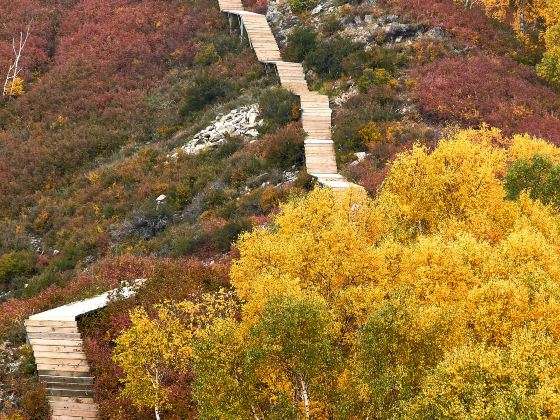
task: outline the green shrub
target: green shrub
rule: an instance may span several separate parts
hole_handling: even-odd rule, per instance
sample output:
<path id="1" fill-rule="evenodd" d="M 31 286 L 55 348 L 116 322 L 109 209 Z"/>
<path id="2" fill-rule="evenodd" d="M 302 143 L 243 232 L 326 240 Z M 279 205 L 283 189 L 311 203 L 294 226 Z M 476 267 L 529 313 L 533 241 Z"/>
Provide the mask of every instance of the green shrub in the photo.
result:
<path id="1" fill-rule="evenodd" d="M 33 273 L 34 269 L 35 257 L 30 251 L 17 251 L 9 253 L 0 256 L 0 286 L 2 283 L 6 285 L 15 279 L 20 276 L 27 276 Z"/>
<path id="2" fill-rule="evenodd" d="M 330 36 L 342 29 L 342 27 L 341 23 L 337 17 L 333 14 L 329 14 L 325 19 L 321 27 L 321 32 L 326 36 Z"/>
<path id="3" fill-rule="evenodd" d="M 223 179 L 235 187 L 244 187 L 248 179 L 254 176 L 261 174 L 264 167 L 264 161 L 255 155 L 248 153 L 244 153 L 234 156 L 230 159 L 228 167 L 223 175 Z"/>
<path id="4" fill-rule="evenodd" d="M 180 114 L 183 118 L 188 116 L 194 112 L 198 111 L 218 99 L 228 97 L 233 93 L 234 89 L 233 83 L 222 77 L 217 77 L 201 73 L 194 77 L 192 81 L 188 85 L 184 93 L 183 98 L 180 104 Z"/>
<path id="5" fill-rule="evenodd" d="M 560 87 L 560 23 L 551 27 L 546 31 L 545 38 L 545 43 L 547 48 L 542 58 L 542 61 L 537 66 L 537 71 L 539 75 L 547 80 L 557 87 Z"/>
<path id="6" fill-rule="evenodd" d="M 366 93 L 372 85 L 386 85 L 390 87 L 395 87 L 399 84 L 386 69 L 382 68 L 378 68 L 374 69 L 369 68 L 364 70 L 363 74 L 356 80 L 356 84 L 359 92 Z"/>
<path id="7" fill-rule="evenodd" d="M 394 90 L 384 86 L 373 85 L 367 94 L 361 94 L 350 98 L 336 114 L 334 120 L 333 140 L 334 140 L 338 150 L 343 155 L 350 152 L 367 151 L 367 146 L 360 132 L 366 124 L 378 121 L 397 121 L 401 119 L 401 115 L 399 111 L 399 102 Z"/>
<path id="8" fill-rule="evenodd" d="M 287 43 L 284 53 L 285 60 L 296 62 L 303 62 L 307 54 L 308 54 L 316 48 L 317 44 L 317 34 L 314 29 L 304 26 L 306 27 L 297 27 L 292 30 L 287 37 Z"/>
<path id="9" fill-rule="evenodd" d="M 317 0 L 288 0 L 288 3 L 290 7 L 294 12 L 298 13 L 309 10 L 313 9 L 316 5 L 317 4 Z"/>
<path id="10" fill-rule="evenodd" d="M 291 124 L 266 137 L 263 141 L 264 145 L 263 155 L 268 165 L 272 167 L 283 169 L 289 169 L 294 166 L 299 167 L 303 166 L 304 162 L 304 145 L 305 133 L 301 127 L 295 124 Z"/>
<path id="11" fill-rule="evenodd" d="M 264 91 L 259 99 L 259 103 L 260 111 L 264 120 L 265 130 L 270 131 L 275 130 L 293 120 L 300 115 L 294 115 L 294 110 L 299 110 L 299 101 L 297 96 L 283 88 L 273 88 Z"/>
<path id="12" fill-rule="evenodd" d="M 152 238 L 148 241 L 142 243 L 143 251 L 163 256 L 170 256 L 174 258 L 178 258 L 191 255 L 205 246 L 209 238 L 207 237 L 203 227 L 198 224 L 183 223 L 179 223 L 169 227 L 163 233 Z"/>
<path id="13" fill-rule="evenodd" d="M 220 56 L 217 52 L 216 48 L 214 44 L 209 44 L 202 48 L 197 53 L 194 58 L 194 64 L 204 66 L 208 66 L 214 64 L 220 60 Z"/>
<path id="14" fill-rule="evenodd" d="M 250 229 L 251 225 L 250 221 L 246 219 L 242 219 L 236 221 L 230 222 L 225 225 L 217 230 L 212 234 L 212 241 L 213 245 L 217 251 L 224 253 L 229 251 L 231 244 L 235 242 L 241 233 Z"/>
<path id="15" fill-rule="evenodd" d="M 345 73 L 346 74 L 353 77 L 358 77 L 362 75 L 364 70 L 368 68 L 379 68 L 386 69 L 388 72 L 393 73 L 397 67 L 405 63 L 406 59 L 403 54 L 395 50 L 376 46 L 375 46 L 367 51 L 361 50 L 354 52 L 345 57 L 341 65 Z"/>
<path id="16" fill-rule="evenodd" d="M 322 76 L 327 76 L 333 78 L 339 78 L 344 72 L 342 65 L 343 60 L 351 54 L 360 48 L 359 44 L 353 42 L 350 39 L 336 36 L 327 40 L 319 42 L 315 49 L 305 56 L 305 64 Z"/>
<path id="17" fill-rule="evenodd" d="M 545 204 L 550 204 L 560 209 L 560 165 L 555 165 L 549 158 L 539 155 L 535 155 L 531 160 L 521 159 L 515 162 L 509 169 L 505 178 L 505 185 L 508 199 L 513 200 L 517 199 L 522 191 L 527 190 L 532 199 L 538 199 Z"/>

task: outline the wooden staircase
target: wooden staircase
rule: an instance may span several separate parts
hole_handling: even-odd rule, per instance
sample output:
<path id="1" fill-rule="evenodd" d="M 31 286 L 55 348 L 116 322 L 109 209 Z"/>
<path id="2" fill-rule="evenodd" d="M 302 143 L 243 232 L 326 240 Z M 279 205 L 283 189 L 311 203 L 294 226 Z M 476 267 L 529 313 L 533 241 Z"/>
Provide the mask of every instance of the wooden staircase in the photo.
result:
<path id="1" fill-rule="evenodd" d="M 244 10 L 240 0 L 218 0 L 221 11 L 228 14 L 229 18 L 236 15 L 239 20 L 242 40 L 246 34 L 259 62 L 275 66 L 282 86 L 300 97 L 303 129 L 307 134 L 305 145 L 306 168 L 308 173 L 316 177 L 320 184 L 334 188 L 359 187 L 347 181 L 342 175 L 338 174 L 334 144 L 332 140 L 331 125 L 332 110 L 330 109 L 328 96 L 310 91 L 306 81 L 302 64 L 282 61 L 279 49 L 265 16 Z"/>
<path id="2" fill-rule="evenodd" d="M 31 316 L 25 323 L 28 342 L 32 346 L 39 377 L 46 384 L 47 396 L 53 420 L 64 420 L 95 419 L 99 418 L 98 407 L 94 400 L 95 395 L 93 387 L 94 381 L 83 348 L 83 342 L 78 327 L 77 319 L 83 315 L 102 308 L 106 306 L 113 295 L 123 298 L 131 297 L 144 280 L 136 279 L 133 286 L 125 287 L 116 295 L 111 291 L 95 297 L 56 308 Z"/>
<path id="3" fill-rule="evenodd" d="M 30 319 L 25 322 L 28 340 L 32 346 L 40 379 L 46 384 L 48 398 L 53 420 L 80 419 L 98 419 L 98 408 L 94 401 L 93 381 L 82 345 L 82 341 L 76 320 L 54 320 Z"/>

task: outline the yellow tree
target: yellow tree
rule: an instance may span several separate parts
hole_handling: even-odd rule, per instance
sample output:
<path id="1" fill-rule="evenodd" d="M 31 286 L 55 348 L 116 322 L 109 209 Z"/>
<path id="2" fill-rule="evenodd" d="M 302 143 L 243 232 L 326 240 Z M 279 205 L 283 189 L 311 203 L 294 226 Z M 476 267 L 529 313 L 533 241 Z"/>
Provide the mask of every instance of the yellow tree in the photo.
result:
<path id="1" fill-rule="evenodd" d="M 450 352 L 425 379 L 420 394 L 404 406 L 405 417 L 412 419 L 441 418 L 468 419 L 525 418 L 547 418 L 554 419 L 560 417 L 560 395 L 558 391 L 560 384 L 560 348 L 557 341 L 544 334 L 523 328 L 514 334 L 511 346 L 507 349 L 486 345 L 482 343 L 464 345 Z"/>
<path id="2" fill-rule="evenodd" d="M 120 365 L 123 370 L 124 377 L 122 381 L 124 385 L 123 396 L 128 397 L 138 408 L 152 408 L 157 419 L 160 420 L 160 411 L 168 407 L 168 390 L 165 384 L 166 375 L 173 369 L 184 370 L 187 366 L 192 353 L 191 345 L 192 333 L 180 320 L 176 312 L 169 304 L 156 307 L 157 316 L 151 319 L 145 310 L 140 308 L 129 314 L 133 325 L 117 338 L 114 360 Z"/>
<path id="3" fill-rule="evenodd" d="M 475 343 L 511 350 L 512 338 L 524 328 L 530 327 L 551 337 L 557 343 L 560 326 L 558 285 L 560 277 L 560 218 L 556 211 L 523 193 L 515 200 L 507 200 L 503 180 L 508 164 L 516 157 L 543 154 L 556 161 L 560 157 L 558 148 L 530 136 L 503 137 L 499 130 L 485 128 L 454 133 L 431 151 L 418 146 L 396 158 L 376 199 L 372 200 L 358 191 L 338 192 L 320 189 L 284 205 L 272 225 L 244 235 L 239 242 L 241 257 L 232 268 L 232 282 L 245 302 L 241 329 L 259 324 L 270 300 L 279 295 L 310 299 L 318 293 L 328 305 L 343 361 L 333 385 L 337 396 L 337 413 L 343 417 L 380 416 L 390 412 L 402 416 L 409 402 L 421 392 L 425 376 L 456 349 Z"/>
<path id="4" fill-rule="evenodd" d="M 217 292 L 202 295 L 198 301 L 167 302 L 155 306 L 155 315 L 150 317 L 144 308 L 138 308 L 130 313 L 132 326 L 117 338 L 114 359 L 123 369 L 123 396 L 130 399 L 138 408 L 153 408 L 158 420 L 162 409 L 170 408 L 168 396 L 170 378 L 178 372 L 185 372 L 191 370 L 193 338 L 202 331 L 216 319 L 234 317 L 237 307 L 235 296 L 229 292 L 221 290 Z"/>
<path id="5" fill-rule="evenodd" d="M 560 23 L 558 23 L 548 29 L 544 37 L 546 49 L 541 62 L 537 66 L 537 71 L 540 76 L 548 80 L 556 86 L 560 86 Z M 557 5 L 560 9 L 560 4 Z"/>
<path id="6" fill-rule="evenodd" d="M 131 331 L 121 336 L 116 357 L 122 360 L 129 395 L 152 406 L 165 404 L 165 390 L 154 392 L 154 366 L 173 366 L 176 360 L 187 366 L 194 360 L 195 380 L 193 390 L 202 418 L 379 418 L 386 416 L 409 418 L 510 418 L 516 410 L 528 418 L 558 417 L 560 340 L 560 216 L 557 209 L 533 198 L 526 190 L 508 199 L 503 181 L 509 165 L 520 157 L 530 159 L 537 153 L 557 163 L 560 158 L 559 148 L 528 136 L 505 138 L 498 130 L 485 128 L 452 133 L 432 151 L 419 146 L 396 157 L 376 199 L 369 198 L 363 191 L 317 189 L 283 205 L 271 224 L 243 235 L 238 244 L 241 257 L 232 264 L 231 279 L 243 304 L 240 313 L 227 304 L 232 298 L 209 295 L 199 304 L 188 302 L 172 305 L 182 320 L 157 313 L 153 320 L 141 312 Z M 150 349 L 152 336 L 169 344 Z M 168 356 L 179 351 L 183 357 Z"/>

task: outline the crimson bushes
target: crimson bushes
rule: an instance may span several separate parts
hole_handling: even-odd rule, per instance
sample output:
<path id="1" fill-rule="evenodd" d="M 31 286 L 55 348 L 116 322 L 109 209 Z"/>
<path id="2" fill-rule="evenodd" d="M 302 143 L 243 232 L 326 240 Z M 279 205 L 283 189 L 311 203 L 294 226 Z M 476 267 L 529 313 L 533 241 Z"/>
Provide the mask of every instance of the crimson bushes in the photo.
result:
<path id="1" fill-rule="evenodd" d="M 469 125 L 478 125 L 484 122 L 502 129 L 506 134 L 527 133 L 543 137 L 560 145 L 560 120 L 557 116 L 560 109 L 560 99 L 556 93 L 540 83 L 533 69 L 516 63 L 508 58 L 478 55 L 470 57 L 447 58 L 415 69 L 411 72 L 411 77 L 414 81 L 412 96 L 419 104 L 421 110 L 430 117 L 440 121 L 456 120 Z"/>

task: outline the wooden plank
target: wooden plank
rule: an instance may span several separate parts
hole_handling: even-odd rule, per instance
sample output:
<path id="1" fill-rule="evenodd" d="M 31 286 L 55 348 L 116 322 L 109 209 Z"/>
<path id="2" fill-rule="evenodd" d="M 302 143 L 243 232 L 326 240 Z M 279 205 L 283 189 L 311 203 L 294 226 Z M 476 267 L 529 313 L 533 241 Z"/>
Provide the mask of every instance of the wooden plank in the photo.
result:
<path id="1" fill-rule="evenodd" d="M 44 333 L 36 332 L 31 332 L 27 334 L 29 339 L 35 339 L 54 340 L 61 339 L 59 340 L 74 339 L 80 339 L 80 333 L 52 333 L 42 332 Z"/>
<path id="2" fill-rule="evenodd" d="M 39 371 L 54 372 L 58 371 L 60 372 L 65 371 L 63 372 L 68 372 L 85 373 L 89 374 L 89 366 L 70 366 L 66 364 L 45 364 L 37 363 L 37 368 Z"/>
<path id="3" fill-rule="evenodd" d="M 79 410 L 93 412 L 98 412 L 98 405 L 94 403 L 77 403 L 57 401 L 50 401 L 50 406 L 52 407 L 53 411 L 58 410 Z"/>
<path id="4" fill-rule="evenodd" d="M 53 410 L 53 418 L 58 418 L 66 416 L 69 416 L 74 419 L 94 419 L 98 417 L 98 411 L 74 410 L 58 410 Z"/>
<path id="5" fill-rule="evenodd" d="M 54 389 L 47 389 L 46 392 L 47 392 L 47 396 L 66 396 L 71 397 L 69 396 L 82 397 L 94 397 L 95 393 L 93 390 L 74 390 Z"/>
<path id="6" fill-rule="evenodd" d="M 57 369 L 57 370 L 50 369 L 51 365 L 45 365 L 49 367 L 46 369 L 38 369 L 38 373 L 40 378 L 54 376 L 78 377 L 82 378 L 83 377 L 91 377 L 89 370 L 85 372 L 72 370 Z"/>
<path id="7" fill-rule="evenodd" d="M 34 353 L 45 352 L 68 353 L 83 353 L 83 348 L 80 346 L 75 346 L 53 345 L 32 345 Z"/>
<path id="8" fill-rule="evenodd" d="M 66 326 L 62 327 L 56 326 L 27 326 L 26 329 L 28 333 L 79 333 L 77 326 Z"/>
<path id="9" fill-rule="evenodd" d="M 54 358 L 50 358 L 36 357 L 35 360 L 38 365 L 55 365 L 78 366 L 88 366 L 85 359 L 78 360 L 74 359 Z"/>
<path id="10" fill-rule="evenodd" d="M 84 344 L 80 337 L 80 339 L 59 339 L 37 338 L 30 338 L 30 343 L 33 347 L 37 345 L 50 346 L 66 346 L 75 347 L 79 346 L 80 347 Z"/>
<path id="11" fill-rule="evenodd" d="M 51 389 L 70 390 L 74 390 L 93 391 L 93 387 L 92 384 L 74 384 L 64 383 L 64 384 L 59 382 L 53 383 L 47 382 L 47 386 L 46 389 Z"/>
<path id="12" fill-rule="evenodd" d="M 55 358 L 61 359 L 86 360 L 86 355 L 82 352 L 46 352 L 42 351 L 40 352 L 34 351 L 34 355 L 36 360 L 41 359 L 57 359 Z"/>
<path id="13" fill-rule="evenodd" d="M 48 376 L 41 376 L 41 380 L 47 383 L 67 383 L 74 384 L 79 383 L 84 384 L 88 384 L 92 385 L 94 377 L 89 376 L 85 377 L 65 376 L 60 376 L 50 375 Z"/>
<path id="14" fill-rule="evenodd" d="M 93 398 L 89 397 L 79 397 L 57 396 L 49 396 L 48 399 L 49 403 L 56 402 L 74 403 L 87 404 L 94 404 L 95 402 Z"/>
<path id="15" fill-rule="evenodd" d="M 35 320 L 27 319 L 24 323 L 25 327 L 29 326 L 42 327 L 46 326 L 55 327 L 77 327 L 77 322 L 75 321 L 68 321 L 46 320 Z"/>
<path id="16" fill-rule="evenodd" d="M 58 415 L 54 416 L 53 414 L 52 419 L 53 420 L 85 420 L 89 419 L 85 417 L 81 417 L 62 415 Z"/>

